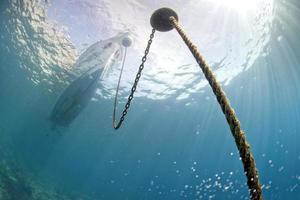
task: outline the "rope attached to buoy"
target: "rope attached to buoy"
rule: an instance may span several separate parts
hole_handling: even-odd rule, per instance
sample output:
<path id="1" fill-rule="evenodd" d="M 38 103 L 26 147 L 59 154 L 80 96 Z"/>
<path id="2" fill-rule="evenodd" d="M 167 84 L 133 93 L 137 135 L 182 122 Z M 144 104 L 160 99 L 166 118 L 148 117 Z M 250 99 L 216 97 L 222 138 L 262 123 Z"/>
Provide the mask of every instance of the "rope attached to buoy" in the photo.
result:
<path id="1" fill-rule="evenodd" d="M 127 54 L 127 47 L 125 47 L 125 50 L 124 55 L 122 60 L 122 64 L 119 77 L 116 91 L 115 96 L 113 110 L 113 126 L 115 129 L 121 125 L 118 126 L 118 123 L 116 121 L 116 112 L 117 108 L 118 96 L 120 85 L 121 80 L 122 76 L 125 63 L 125 61 Z"/>
<path id="2" fill-rule="evenodd" d="M 153 37 L 154 39 L 155 29 L 154 30 L 153 28 L 148 41 L 147 46 L 144 52 L 144 56 L 142 57 L 142 61 L 140 65 L 137 73 L 135 79 L 134 83 L 131 89 L 130 95 L 129 95 L 123 111 L 121 116 L 118 122 L 115 120 L 116 110 L 117 101 L 118 91 L 119 86 L 121 78 L 124 65 L 125 59 L 123 61 L 120 75 L 117 89 L 115 98 L 113 114 L 113 128 L 117 130 L 118 129 L 119 129 L 125 119 L 125 117 L 127 114 L 132 100 L 137 87 L 137 85 L 141 76 L 142 70 L 144 69 L 144 65 L 147 59 L 147 56 L 150 50 L 150 49 L 152 42 Z"/>
<path id="3" fill-rule="evenodd" d="M 256 168 L 255 161 L 250 149 L 250 146 L 246 140 L 244 132 L 241 128 L 240 123 L 224 92 L 221 87 L 218 83 L 213 73 L 210 68 L 206 63 L 202 56 L 199 52 L 197 48 L 191 41 L 180 26 L 175 18 L 170 16 L 170 21 L 173 26 L 177 31 L 184 41 L 188 47 L 202 70 L 212 89 L 217 99 L 226 118 L 231 130 L 231 132 L 235 140 L 236 145 L 239 151 L 240 156 L 243 163 L 245 173 L 247 177 L 247 183 L 250 190 L 251 198 L 253 200 L 263 200 L 261 186 L 259 182 L 257 169 Z"/>
<path id="4" fill-rule="evenodd" d="M 144 55 L 129 96 L 121 117 L 118 123 L 115 120 L 115 109 L 114 111 L 113 122 L 113 126 L 116 130 L 120 127 L 126 116 L 132 99 L 134 94 L 147 58 L 155 31 L 156 30 L 164 32 L 169 31 L 175 28 L 193 55 L 202 70 L 212 89 L 223 112 L 230 127 L 231 132 L 233 137 L 234 137 L 236 146 L 237 146 L 247 179 L 247 184 L 250 191 L 250 195 L 252 200 L 261 200 L 263 199 L 261 186 L 259 182 L 259 178 L 254 158 L 250 150 L 250 146 L 246 140 L 245 134 L 241 128 L 240 123 L 224 92 L 221 87 L 218 83 L 212 71 L 205 61 L 195 45 L 191 41 L 185 33 L 178 23 L 178 17 L 175 11 L 171 9 L 167 8 L 161 8 L 154 12 L 151 18 L 150 22 L 153 28 Z M 117 90 L 115 102 L 114 106 L 116 107 L 117 97 L 118 92 Z M 124 60 L 123 63 L 124 66 Z M 118 85 L 119 88 L 119 82 Z"/>

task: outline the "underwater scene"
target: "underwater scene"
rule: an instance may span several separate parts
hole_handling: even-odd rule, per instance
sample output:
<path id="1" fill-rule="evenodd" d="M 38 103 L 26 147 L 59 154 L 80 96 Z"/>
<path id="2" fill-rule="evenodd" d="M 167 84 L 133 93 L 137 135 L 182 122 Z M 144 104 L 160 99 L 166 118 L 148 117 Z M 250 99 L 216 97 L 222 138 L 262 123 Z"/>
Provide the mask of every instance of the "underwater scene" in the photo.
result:
<path id="1" fill-rule="evenodd" d="M 135 200 L 266 199 L 275 200 L 300 199 L 300 1 L 295 0 L 90 0 L 0 0 L 0 200 Z"/>

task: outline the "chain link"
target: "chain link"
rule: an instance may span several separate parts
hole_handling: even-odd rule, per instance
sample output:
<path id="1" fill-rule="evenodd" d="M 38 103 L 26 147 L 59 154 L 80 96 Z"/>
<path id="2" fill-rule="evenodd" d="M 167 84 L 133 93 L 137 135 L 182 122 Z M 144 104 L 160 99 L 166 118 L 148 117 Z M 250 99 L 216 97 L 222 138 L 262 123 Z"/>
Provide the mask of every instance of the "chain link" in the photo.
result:
<path id="1" fill-rule="evenodd" d="M 136 92 L 137 85 L 141 76 L 142 70 L 144 69 L 144 65 L 147 59 L 147 56 L 149 52 L 152 41 L 154 37 L 155 31 L 155 29 L 152 29 L 152 31 L 150 35 L 150 40 L 149 38 L 147 46 L 144 52 L 144 56 L 142 58 L 142 62 L 139 67 L 139 69 L 135 78 L 133 86 L 132 86 L 130 95 L 128 97 L 127 103 L 126 103 L 123 111 L 119 121 L 120 122 L 116 123 L 115 116 L 115 112 L 114 112 L 113 121 L 113 125 L 114 129 L 116 129 L 120 128 L 121 125 L 124 120 L 126 115 L 127 115 L 130 104 L 134 96 L 135 90 Z M 114 111 L 116 110 L 116 107 L 114 107 Z"/>

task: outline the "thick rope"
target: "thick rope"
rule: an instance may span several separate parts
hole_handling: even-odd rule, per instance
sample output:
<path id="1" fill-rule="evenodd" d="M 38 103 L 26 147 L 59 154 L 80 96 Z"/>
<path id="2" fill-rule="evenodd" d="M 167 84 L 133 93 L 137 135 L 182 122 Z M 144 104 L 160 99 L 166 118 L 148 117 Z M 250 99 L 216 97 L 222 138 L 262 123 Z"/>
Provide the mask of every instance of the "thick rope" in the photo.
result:
<path id="1" fill-rule="evenodd" d="M 254 158 L 250 150 L 250 146 L 247 142 L 243 131 L 240 126 L 240 123 L 225 94 L 218 83 L 213 73 L 199 52 L 196 46 L 192 43 L 178 23 L 174 17 L 170 17 L 170 21 L 184 41 L 188 47 L 202 70 L 212 89 L 218 101 L 230 127 L 233 136 L 241 158 L 243 163 L 245 173 L 247 177 L 247 182 L 251 197 L 252 200 L 263 200 L 261 186 L 259 182 L 259 178 L 258 173 L 256 167 Z"/>

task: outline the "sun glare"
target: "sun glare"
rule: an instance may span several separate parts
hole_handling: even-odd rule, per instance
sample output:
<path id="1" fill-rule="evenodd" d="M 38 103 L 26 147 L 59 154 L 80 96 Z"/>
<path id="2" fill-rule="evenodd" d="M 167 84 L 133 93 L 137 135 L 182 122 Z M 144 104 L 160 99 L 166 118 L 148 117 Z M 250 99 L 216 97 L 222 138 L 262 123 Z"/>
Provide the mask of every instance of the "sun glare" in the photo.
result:
<path id="1" fill-rule="evenodd" d="M 217 4 L 217 5 L 226 7 L 230 9 L 234 9 L 234 10 L 239 12 L 252 11 L 256 10 L 258 6 L 258 0 L 209 0 L 211 1 Z"/>

